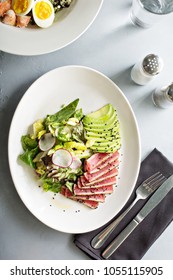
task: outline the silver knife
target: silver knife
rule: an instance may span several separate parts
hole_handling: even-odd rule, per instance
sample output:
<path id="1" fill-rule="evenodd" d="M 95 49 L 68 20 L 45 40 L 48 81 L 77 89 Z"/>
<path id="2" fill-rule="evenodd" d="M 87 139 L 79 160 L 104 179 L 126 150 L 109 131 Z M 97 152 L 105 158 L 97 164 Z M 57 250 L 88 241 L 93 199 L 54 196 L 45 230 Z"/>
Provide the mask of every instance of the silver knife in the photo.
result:
<path id="1" fill-rule="evenodd" d="M 139 224 L 144 218 L 148 216 L 148 215 L 162 200 L 168 193 L 173 187 L 173 175 L 171 175 L 154 193 L 145 205 L 136 216 L 126 227 L 110 244 L 107 248 L 103 251 L 102 256 L 104 259 L 108 259 L 117 249 L 125 240 Z"/>

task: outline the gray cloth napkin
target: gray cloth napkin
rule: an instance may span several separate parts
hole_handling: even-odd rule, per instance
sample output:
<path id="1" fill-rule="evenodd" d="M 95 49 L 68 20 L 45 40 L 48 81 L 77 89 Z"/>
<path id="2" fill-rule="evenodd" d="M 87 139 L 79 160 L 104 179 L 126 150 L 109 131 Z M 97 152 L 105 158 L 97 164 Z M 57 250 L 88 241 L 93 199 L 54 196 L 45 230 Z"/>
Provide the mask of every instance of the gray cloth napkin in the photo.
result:
<path id="1" fill-rule="evenodd" d="M 150 247 L 162 233 L 167 227 L 171 222 L 173 218 L 173 189 L 168 194 L 156 208 L 148 215 L 130 235 L 124 242 L 114 253 L 109 259 L 116 260 L 137 260 L 141 259 Z M 101 255 L 103 251 L 108 245 L 126 226 L 135 216 L 138 212 L 143 206 L 146 202 L 146 200 L 140 200 L 136 205 L 127 215 L 120 223 L 103 246 L 99 249 L 93 249 L 90 244 L 91 241 L 94 236 L 103 229 L 106 225 L 94 231 L 82 234 L 76 234 L 74 237 L 74 244 L 82 250 L 93 259 L 103 259 Z M 155 148 L 144 160 L 141 164 L 139 175 L 135 188 L 130 198 L 127 203 L 124 207 L 118 214 L 115 218 L 121 214 L 131 203 L 135 197 L 135 190 L 143 181 L 154 173 L 159 171 L 167 178 L 173 174 L 173 164 L 160 152 Z"/>

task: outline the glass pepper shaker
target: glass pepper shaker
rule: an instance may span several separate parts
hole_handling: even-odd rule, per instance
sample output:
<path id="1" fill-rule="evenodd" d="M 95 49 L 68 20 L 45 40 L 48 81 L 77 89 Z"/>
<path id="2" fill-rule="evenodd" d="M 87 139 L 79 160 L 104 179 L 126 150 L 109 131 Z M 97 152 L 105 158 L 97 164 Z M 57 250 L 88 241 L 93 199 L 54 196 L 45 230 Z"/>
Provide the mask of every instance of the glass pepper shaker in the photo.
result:
<path id="1" fill-rule="evenodd" d="M 140 85 L 144 85 L 151 81 L 152 80 L 162 71 L 163 65 L 163 60 L 158 55 L 152 54 L 148 54 L 143 60 L 139 62 L 134 65 L 131 71 L 131 78 L 135 83 Z"/>
<path id="2" fill-rule="evenodd" d="M 153 93 L 152 97 L 154 105 L 156 105 L 158 107 L 166 109 L 166 108 L 170 108 L 172 106 L 173 109 L 173 83 L 168 86 L 165 86 L 161 88 L 156 89 Z"/>

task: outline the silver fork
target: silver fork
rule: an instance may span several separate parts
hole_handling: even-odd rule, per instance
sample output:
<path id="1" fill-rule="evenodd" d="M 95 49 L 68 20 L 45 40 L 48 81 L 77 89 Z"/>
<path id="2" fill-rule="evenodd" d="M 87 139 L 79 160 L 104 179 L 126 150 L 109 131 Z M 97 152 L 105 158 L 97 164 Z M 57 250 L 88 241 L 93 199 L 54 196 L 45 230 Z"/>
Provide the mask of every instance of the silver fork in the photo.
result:
<path id="1" fill-rule="evenodd" d="M 166 179 L 159 171 L 148 178 L 137 188 L 136 193 L 136 197 L 134 201 L 132 203 L 120 216 L 104 229 L 93 238 L 91 242 L 91 246 L 96 249 L 100 248 L 108 238 L 113 231 L 124 217 L 131 209 L 137 202 L 138 200 L 145 199 L 159 187 Z"/>

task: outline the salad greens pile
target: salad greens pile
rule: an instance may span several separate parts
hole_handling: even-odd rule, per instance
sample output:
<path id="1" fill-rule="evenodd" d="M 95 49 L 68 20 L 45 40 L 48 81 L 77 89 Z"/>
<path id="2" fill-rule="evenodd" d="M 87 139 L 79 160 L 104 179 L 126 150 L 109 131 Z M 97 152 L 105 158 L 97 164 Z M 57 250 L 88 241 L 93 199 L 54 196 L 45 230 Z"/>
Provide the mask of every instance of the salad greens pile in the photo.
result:
<path id="1" fill-rule="evenodd" d="M 48 115 L 43 119 L 37 120 L 32 126 L 32 132 L 21 137 L 22 148 L 24 152 L 19 156 L 21 160 L 34 169 L 40 180 L 40 184 L 46 192 L 47 191 L 60 192 L 62 186 L 66 186 L 69 190 L 73 192 L 73 187 L 77 180 L 84 172 L 84 160 L 90 157 L 94 153 L 112 153 L 119 149 L 121 145 L 121 141 L 119 131 L 120 127 L 118 118 L 114 107 L 109 103 L 96 111 L 84 116 L 82 109 L 77 109 L 79 98 L 69 104 L 63 107 L 56 113 L 52 115 Z"/>
<path id="2" fill-rule="evenodd" d="M 40 179 L 40 183 L 45 191 L 49 191 L 58 192 L 61 190 L 61 186 L 65 185 L 71 190 L 78 177 L 83 174 L 83 166 L 82 161 L 86 158 L 90 157 L 92 153 L 90 149 L 87 146 L 87 142 L 84 136 L 84 130 L 82 122 L 83 114 L 82 109 L 76 109 L 79 101 L 79 99 L 76 99 L 56 113 L 52 115 L 48 115 L 45 119 L 41 120 L 37 120 L 32 126 L 32 133 L 22 136 L 21 139 L 22 147 L 24 151 L 19 157 L 21 160 L 34 169 L 38 175 Z M 59 149 L 65 149 L 69 151 L 73 158 L 79 158 L 78 163 L 75 168 L 67 167 L 60 167 L 56 165 L 52 162 L 52 155 Z M 49 149 L 49 144 L 52 140 L 45 140 L 50 142 L 46 144 L 48 149 L 42 149 L 45 145 L 44 140 L 45 135 L 49 135 L 50 133 L 55 140 Z"/>

